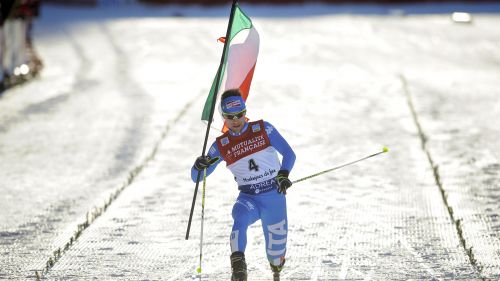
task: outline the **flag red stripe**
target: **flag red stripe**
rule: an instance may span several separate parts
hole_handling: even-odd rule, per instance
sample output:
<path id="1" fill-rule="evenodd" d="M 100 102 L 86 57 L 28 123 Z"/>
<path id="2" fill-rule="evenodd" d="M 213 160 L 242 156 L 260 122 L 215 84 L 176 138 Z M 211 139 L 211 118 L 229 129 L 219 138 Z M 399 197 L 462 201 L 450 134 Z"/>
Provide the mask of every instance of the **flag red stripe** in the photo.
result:
<path id="1" fill-rule="evenodd" d="M 252 80 L 256 64 L 254 64 L 254 65 L 247 74 L 247 75 L 243 81 L 239 88 L 242 94 L 243 100 L 244 98 L 245 102 L 248 96 Z"/>

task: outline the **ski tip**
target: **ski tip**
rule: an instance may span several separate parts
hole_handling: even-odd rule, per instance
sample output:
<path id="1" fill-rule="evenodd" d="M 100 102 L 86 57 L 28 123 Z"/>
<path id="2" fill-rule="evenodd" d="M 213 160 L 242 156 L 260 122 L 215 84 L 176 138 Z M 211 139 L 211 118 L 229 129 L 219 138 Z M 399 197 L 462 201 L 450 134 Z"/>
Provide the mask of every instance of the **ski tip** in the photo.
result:
<path id="1" fill-rule="evenodd" d="M 383 152 L 385 153 L 389 151 L 388 147 L 383 147 Z"/>

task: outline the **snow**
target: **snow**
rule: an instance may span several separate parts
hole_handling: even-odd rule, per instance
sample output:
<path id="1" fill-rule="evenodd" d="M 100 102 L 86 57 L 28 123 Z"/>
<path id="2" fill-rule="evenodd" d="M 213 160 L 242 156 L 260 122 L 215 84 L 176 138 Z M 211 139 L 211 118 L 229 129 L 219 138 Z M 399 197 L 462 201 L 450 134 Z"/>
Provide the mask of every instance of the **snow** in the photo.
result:
<path id="1" fill-rule="evenodd" d="M 284 280 L 365 280 L 452 279 L 475 280 L 500 278 L 499 210 L 499 132 L 496 123 L 500 115 L 498 96 L 500 21 L 497 4 L 454 4 L 410 6 L 340 6 L 318 5 L 285 7 L 241 5 L 253 20 L 261 34 L 261 49 L 248 104 L 250 117 L 269 120 L 291 144 L 297 155 L 297 163 L 290 177 L 294 180 L 375 153 L 388 145 L 390 152 L 294 185 L 287 195 L 290 230 Z M 199 259 L 200 201 L 198 197 L 190 240 L 184 238 L 194 186 L 189 177 L 190 165 L 201 152 L 205 128 L 199 117 L 219 61 L 222 46 L 215 40 L 225 32 L 228 7 L 148 7 L 128 5 L 92 9 L 46 5 L 35 27 L 35 44 L 46 66 L 38 79 L 5 92 L 0 98 L 0 185 L 2 206 L 0 224 L 0 278 L 25 279 L 40 271 L 49 280 L 191 280 Z M 230 174 L 222 165 L 207 179 L 202 280 L 229 280 L 229 234 L 232 220 L 230 213 L 237 191 Z M 250 228 L 247 256 L 251 280 L 269 280 L 271 274 L 265 256 L 261 227 L 258 223 Z M 64 250 L 87 214 L 102 208 L 115 191 L 120 195 Z M 450 19 L 453 11 L 472 12 L 472 24 L 456 24 Z M 46 263 L 60 247 L 63 253 L 47 272 Z M 212 131 L 210 141 L 218 134 Z"/>

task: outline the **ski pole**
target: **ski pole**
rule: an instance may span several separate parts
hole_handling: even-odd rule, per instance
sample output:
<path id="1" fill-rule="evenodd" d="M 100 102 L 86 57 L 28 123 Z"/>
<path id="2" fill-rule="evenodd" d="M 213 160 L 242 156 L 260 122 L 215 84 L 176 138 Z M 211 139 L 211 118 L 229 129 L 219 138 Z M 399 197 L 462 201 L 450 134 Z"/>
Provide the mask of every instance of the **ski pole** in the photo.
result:
<path id="1" fill-rule="evenodd" d="M 378 155 L 384 153 L 388 152 L 390 150 L 386 147 L 384 147 L 382 151 L 378 152 L 362 158 L 345 164 L 329 169 L 311 175 L 294 181 L 292 183 L 294 184 L 311 178 L 330 172 L 353 164 L 367 159 Z"/>
<path id="2" fill-rule="evenodd" d="M 204 216 L 205 197 L 206 185 L 206 169 L 204 169 L 203 176 L 202 195 L 201 221 L 200 240 L 200 251 L 199 262 L 199 266 L 197 269 L 198 274 L 201 274 L 202 270 L 202 258 L 203 236 Z"/>

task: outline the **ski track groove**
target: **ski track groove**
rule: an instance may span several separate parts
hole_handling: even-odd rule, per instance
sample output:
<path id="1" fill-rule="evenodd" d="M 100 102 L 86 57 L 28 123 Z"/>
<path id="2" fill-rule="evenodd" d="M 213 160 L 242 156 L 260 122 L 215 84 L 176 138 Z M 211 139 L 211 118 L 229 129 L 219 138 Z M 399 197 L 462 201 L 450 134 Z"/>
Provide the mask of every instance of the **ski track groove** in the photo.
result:
<path id="1" fill-rule="evenodd" d="M 449 203 L 447 197 L 446 192 L 441 181 L 438 166 L 435 162 L 427 146 L 427 137 L 422 127 L 414 105 L 412 95 L 408 87 L 408 83 L 406 78 L 403 74 L 399 74 L 399 79 L 402 85 L 403 91 L 406 96 L 408 105 L 421 141 L 421 147 L 428 160 L 431 169 L 432 169 L 436 185 L 439 189 L 442 196 L 443 202 L 448 212 L 450 219 L 455 226 L 460 243 L 472 266 L 476 271 L 480 279 L 487 280 L 483 275 L 481 267 L 477 263 L 474 257 L 473 251 L 473 247 L 467 248 L 468 244 L 463 234 L 461 227 L 461 219 L 456 219 L 454 215 L 452 207 Z M 404 246 L 408 248 L 409 244 Z M 409 250 L 414 255 L 416 254 Z"/>
<path id="2" fill-rule="evenodd" d="M 133 183 L 136 177 L 140 174 L 143 169 L 155 156 L 158 148 L 170 131 L 171 126 L 176 125 L 181 117 L 186 114 L 187 110 L 194 104 L 196 100 L 200 98 L 201 95 L 186 103 L 185 105 L 175 118 L 170 122 L 168 122 L 159 139 L 153 148 L 151 153 L 136 167 L 129 172 L 129 176 L 124 185 L 118 188 L 110 194 L 109 201 L 99 208 L 102 211 L 96 214 L 94 213 L 95 207 L 88 211 L 87 214 L 91 214 L 91 219 L 80 224 L 76 232 L 75 236 L 71 237 L 66 245 L 70 245 L 61 250 L 60 248 L 54 250 L 54 260 L 50 256 L 46 263 L 47 267 L 39 271 L 40 275 L 36 271 L 36 278 L 38 279 L 43 278 L 63 255 L 66 251 L 70 249 L 72 244 L 76 243 L 77 239 L 86 228 L 90 227 L 97 218 L 106 212 L 107 208 L 112 204 L 125 189 Z M 79 228 L 83 225 L 83 229 Z"/>
<path id="3" fill-rule="evenodd" d="M 79 224 L 74 236 L 70 237 L 64 248 L 58 248 L 53 251 L 54 255 L 48 258 L 46 262 L 47 266 L 46 267 L 35 272 L 35 278 L 39 279 L 43 278 L 64 254 L 74 244 L 85 229 L 91 226 L 94 221 L 100 216 L 105 213 L 107 209 L 119 196 L 126 188 L 132 184 L 137 176 L 141 173 L 143 169 L 155 156 L 161 143 L 164 141 L 170 131 L 171 127 L 176 125 L 179 121 L 187 112 L 190 107 L 200 98 L 206 94 L 201 92 L 200 95 L 196 96 L 185 104 L 175 117 L 170 121 L 168 121 L 161 134 L 151 151 L 140 164 L 131 170 L 124 184 L 110 193 L 109 198 L 101 207 L 94 207 L 87 211 L 87 220 L 80 224 Z M 125 57 L 125 55 L 113 40 L 107 28 L 103 26 L 102 28 L 109 39 L 116 53 L 121 57 Z M 81 66 L 80 68 L 80 72 L 89 67 Z M 140 88 L 133 82 L 135 90 Z M 118 65 L 122 67 L 127 63 L 123 62 Z M 78 84 L 77 80 L 74 85 Z M 128 73 L 123 73 L 121 74 L 125 75 Z"/>

